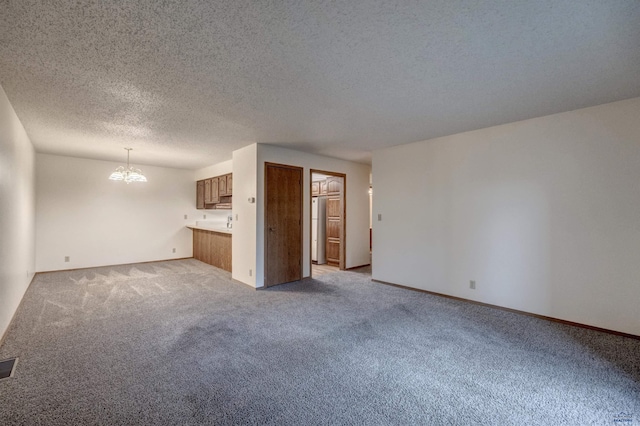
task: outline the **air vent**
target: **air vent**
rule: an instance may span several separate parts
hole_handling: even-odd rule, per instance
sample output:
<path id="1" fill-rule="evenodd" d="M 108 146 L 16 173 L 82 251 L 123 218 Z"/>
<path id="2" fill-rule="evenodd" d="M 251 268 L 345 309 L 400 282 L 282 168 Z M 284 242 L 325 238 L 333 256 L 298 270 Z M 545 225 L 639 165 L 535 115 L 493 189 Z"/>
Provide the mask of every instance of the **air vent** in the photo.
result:
<path id="1" fill-rule="evenodd" d="M 14 371 L 16 363 L 17 363 L 17 358 L 13 358 L 6 360 L 0 361 L 0 380 L 8 378 L 13 376 Z"/>

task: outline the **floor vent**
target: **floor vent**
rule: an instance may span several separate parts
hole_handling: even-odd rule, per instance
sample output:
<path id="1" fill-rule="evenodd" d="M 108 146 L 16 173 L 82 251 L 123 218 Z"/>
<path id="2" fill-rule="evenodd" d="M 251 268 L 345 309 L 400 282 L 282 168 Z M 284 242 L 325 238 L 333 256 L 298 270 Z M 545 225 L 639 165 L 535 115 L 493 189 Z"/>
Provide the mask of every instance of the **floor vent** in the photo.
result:
<path id="1" fill-rule="evenodd" d="M 0 380 L 8 378 L 13 376 L 16 363 L 17 363 L 17 358 L 14 358 L 6 360 L 0 361 Z"/>

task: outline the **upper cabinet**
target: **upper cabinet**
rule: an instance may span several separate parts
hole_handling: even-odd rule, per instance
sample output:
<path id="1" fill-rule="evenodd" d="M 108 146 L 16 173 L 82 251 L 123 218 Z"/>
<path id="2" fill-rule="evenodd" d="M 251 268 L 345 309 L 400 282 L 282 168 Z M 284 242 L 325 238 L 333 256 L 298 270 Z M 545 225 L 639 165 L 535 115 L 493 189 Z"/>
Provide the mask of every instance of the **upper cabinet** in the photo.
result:
<path id="1" fill-rule="evenodd" d="M 327 195 L 327 182 L 326 180 L 323 180 L 319 181 L 313 181 L 311 184 L 311 196 L 322 196 Z"/>
<path id="2" fill-rule="evenodd" d="M 311 187 L 311 195 L 314 196 L 319 196 L 320 194 L 320 182 L 318 181 L 314 181 L 316 182 L 312 182 Z"/>
<path id="3" fill-rule="evenodd" d="M 211 178 L 211 186 L 210 203 L 212 204 L 216 204 L 220 202 L 219 187 L 219 179 L 220 178 L 216 177 L 215 178 Z"/>
<path id="4" fill-rule="evenodd" d="M 203 181 L 204 183 L 204 204 L 211 204 L 211 179 L 207 179 Z"/>
<path id="5" fill-rule="evenodd" d="M 227 194 L 226 175 L 225 176 L 221 176 L 215 179 L 218 179 L 218 192 L 219 196 L 226 196 Z"/>
<path id="6" fill-rule="evenodd" d="M 320 180 L 320 195 L 327 195 L 327 182 L 326 180 L 322 180 L 321 182 Z"/>
<path id="7" fill-rule="evenodd" d="M 197 183 L 196 200 L 196 208 L 199 209 L 204 209 L 205 207 L 205 181 L 198 181 Z"/>
<path id="8" fill-rule="evenodd" d="M 219 194 L 221 197 L 224 196 L 231 196 L 232 194 L 232 174 L 229 174 L 221 176 L 218 177 L 219 183 Z"/>
<path id="9" fill-rule="evenodd" d="M 232 181 L 232 174 L 227 174 L 202 180 L 197 182 L 196 205 L 196 209 L 231 209 Z"/>
<path id="10" fill-rule="evenodd" d="M 326 180 L 326 194 L 330 196 L 333 195 L 340 195 L 342 191 L 342 178 L 337 178 L 331 177 L 327 179 Z"/>

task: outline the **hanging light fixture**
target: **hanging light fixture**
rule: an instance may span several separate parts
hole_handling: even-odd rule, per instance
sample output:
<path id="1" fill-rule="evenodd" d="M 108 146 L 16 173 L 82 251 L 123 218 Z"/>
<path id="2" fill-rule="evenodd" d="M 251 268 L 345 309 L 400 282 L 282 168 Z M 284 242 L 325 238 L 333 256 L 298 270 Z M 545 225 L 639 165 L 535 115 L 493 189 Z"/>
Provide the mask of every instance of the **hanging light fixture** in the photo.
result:
<path id="1" fill-rule="evenodd" d="M 127 184 L 131 182 L 147 182 L 147 180 L 140 169 L 134 168 L 130 166 L 129 161 L 130 152 L 133 148 L 124 148 L 127 152 L 127 167 L 125 168 L 122 166 L 118 167 L 109 177 L 110 180 L 119 181 L 125 181 Z"/>

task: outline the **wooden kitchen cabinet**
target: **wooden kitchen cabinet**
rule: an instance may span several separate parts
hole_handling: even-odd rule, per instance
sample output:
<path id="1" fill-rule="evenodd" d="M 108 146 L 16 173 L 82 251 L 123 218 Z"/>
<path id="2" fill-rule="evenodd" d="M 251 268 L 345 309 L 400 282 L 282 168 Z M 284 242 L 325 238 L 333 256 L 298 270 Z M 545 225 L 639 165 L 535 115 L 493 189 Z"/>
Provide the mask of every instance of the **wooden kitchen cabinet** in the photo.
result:
<path id="1" fill-rule="evenodd" d="M 232 238 L 231 234 L 205 230 L 193 229 L 193 257 L 198 260 L 229 272 L 231 272 L 232 262 Z"/>
<path id="2" fill-rule="evenodd" d="M 233 181 L 233 176 L 231 173 L 225 176 L 227 176 L 227 184 L 226 182 L 227 188 L 226 186 L 227 192 L 227 196 L 231 196 L 232 195 Z"/>
<path id="3" fill-rule="evenodd" d="M 320 194 L 320 181 L 316 181 L 311 183 L 311 196 L 319 196 Z"/>
<path id="4" fill-rule="evenodd" d="M 227 180 L 226 175 L 217 178 L 218 180 L 218 189 L 219 197 L 226 196 L 227 194 Z"/>
<path id="5" fill-rule="evenodd" d="M 327 216 L 326 229 L 326 255 L 327 263 L 331 265 L 340 265 L 340 258 L 342 238 L 341 232 L 342 228 L 341 223 L 341 199 L 338 197 L 328 197 L 326 205 Z"/>
<path id="6" fill-rule="evenodd" d="M 327 223 L 326 230 L 326 257 L 328 265 L 334 265 L 344 267 L 342 258 L 343 254 L 343 244 L 344 240 L 343 229 L 344 212 L 343 211 L 344 206 L 343 201 L 343 177 L 330 177 L 325 180 L 326 184 L 326 193 L 327 197 L 326 206 Z"/>
<path id="7" fill-rule="evenodd" d="M 316 181 L 312 182 L 311 191 L 311 195 L 314 196 L 323 196 L 327 195 L 327 184 L 326 180 L 321 180 L 323 181 Z"/>
<path id="8" fill-rule="evenodd" d="M 211 181 L 211 192 L 210 199 L 211 204 L 215 204 L 220 202 L 219 187 L 219 177 L 215 177 L 210 179 Z"/>
<path id="9" fill-rule="evenodd" d="M 206 181 L 202 180 L 197 182 L 196 199 L 196 208 L 199 209 L 204 209 L 205 207 L 205 182 Z"/>
<path id="10" fill-rule="evenodd" d="M 205 180 L 204 181 L 204 205 L 211 204 L 211 179 L 207 179 Z"/>
<path id="11" fill-rule="evenodd" d="M 196 186 L 196 208 L 201 209 L 214 209 L 218 208 L 231 209 L 231 203 L 232 187 L 233 183 L 232 178 L 232 174 L 228 174 L 197 181 Z"/>
<path id="12" fill-rule="evenodd" d="M 220 197 L 227 196 L 231 196 L 232 194 L 232 174 L 228 174 L 219 177 L 219 193 Z"/>
<path id="13" fill-rule="evenodd" d="M 204 180 L 204 200 L 205 208 L 207 204 L 208 205 L 217 203 L 220 201 L 219 194 L 219 184 L 217 176 L 216 178 L 211 178 Z"/>
<path id="14" fill-rule="evenodd" d="M 326 187 L 325 188 L 325 195 L 340 195 L 342 191 L 342 180 L 339 178 L 328 178 L 325 182 Z"/>

